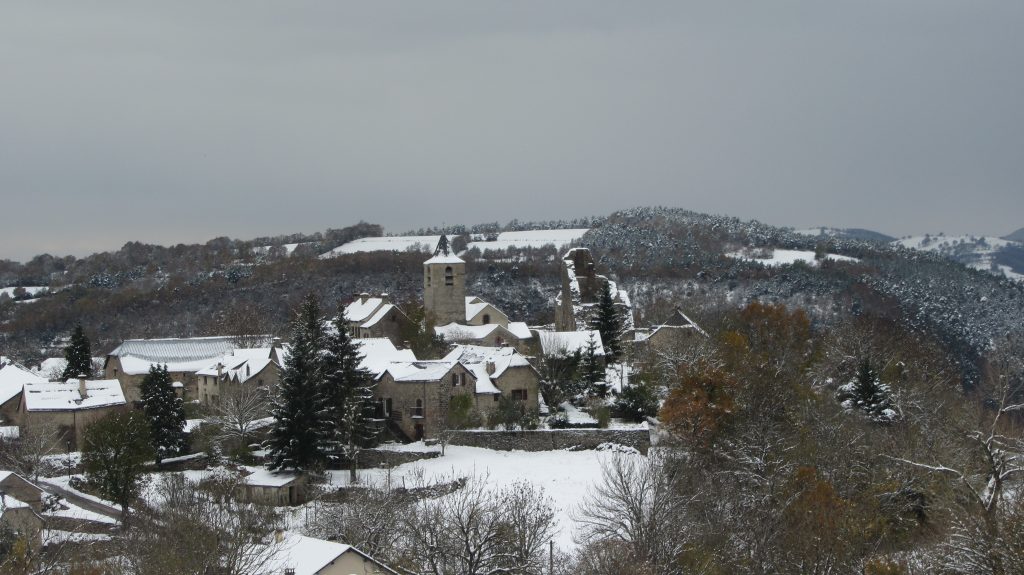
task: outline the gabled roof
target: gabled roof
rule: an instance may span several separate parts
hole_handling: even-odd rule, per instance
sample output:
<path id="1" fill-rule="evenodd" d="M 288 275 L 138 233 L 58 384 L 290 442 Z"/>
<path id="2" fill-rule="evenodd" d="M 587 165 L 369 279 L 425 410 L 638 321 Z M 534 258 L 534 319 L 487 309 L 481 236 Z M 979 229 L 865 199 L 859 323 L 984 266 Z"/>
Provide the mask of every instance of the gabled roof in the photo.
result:
<path id="1" fill-rule="evenodd" d="M 194 372 L 204 368 L 211 362 L 235 349 L 234 338 L 225 336 L 213 337 L 148 339 L 126 340 L 109 355 L 120 358 L 121 368 L 124 373 L 132 375 L 146 374 L 152 364 L 166 364 L 169 372 Z"/>
<path id="2" fill-rule="evenodd" d="M 498 324 L 474 325 L 466 325 L 453 322 L 447 325 L 435 327 L 435 333 L 444 337 L 450 341 L 482 340 L 490 335 L 496 330 L 502 330 L 520 340 L 532 338 L 532 333 L 524 322 L 510 322 L 507 329 Z"/>
<path id="3" fill-rule="evenodd" d="M 24 384 L 29 383 L 46 383 L 48 380 L 18 366 L 14 364 L 7 364 L 0 367 L 0 405 L 12 399 L 22 392 Z"/>
<path id="4" fill-rule="evenodd" d="M 83 398 L 80 392 L 80 381 L 76 379 L 71 379 L 64 383 L 29 383 L 24 386 L 24 403 L 26 411 L 74 411 L 127 404 L 118 380 L 95 380 L 85 381 L 87 397 Z"/>
<path id="5" fill-rule="evenodd" d="M 601 356 L 605 354 L 600 332 L 596 330 L 585 331 L 538 332 L 542 351 L 545 355 L 560 356 L 572 354 L 578 350 L 582 353 L 587 351 L 591 335 L 593 336 L 596 344 L 596 354 Z"/>
<path id="6" fill-rule="evenodd" d="M 346 553 L 354 553 L 373 563 L 385 572 L 392 575 L 398 575 L 398 573 L 354 547 L 344 544 L 304 536 L 292 533 L 284 535 L 279 549 L 273 548 L 268 549 L 272 554 L 262 567 L 259 575 L 280 575 L 287 569 L 293 569 L 296 575 L 316 575 L 320 573 L 328 566 Z"/>
<path id="7" fill-rule="evenodd" d="M 262 372 L 269 365 L 274 364 L 271 354 L 272 348 L 247 348 L 234 350 L 229 354 L 223 356 L 212 364 L 196 372 L 196 375 L 205 376 L 226 376 L 229 380 L 242 383 Z"/>
<path id="8" fill-rule="evenodd" d="M 500 378 L 507 369 L 514 367 L 532 367 L 529 361 L 515 349 L 510 347 L 491 347 L 471 345 L 458 345 L 443 359 L 447 361 L 459 361 L 467 366 L 493 364 L 495 372 L 489 376 L 492 378 Z"/>
<path id="9" fill-rule="evenodd" d="M 388 303 L 383 305 L 368 319 L 359 327 L 364 328 L 371 328 L 381 321 L 391 313 L 396 313 L 404 315 L 404 314 L 398 307 L 393 304 Z"/>
<path id="10" fill-rule="evenodd" d="M 691 329 L 696 331 L 702 335 L 707 336 L 708 334 L 698 325 L 681 311 L 677 309 L 665 322 L 660 325 L 654 327 L 652 331 L 643 339 L 647 339 L 664 329 Z"/>
<path id="11" fill-rule="evenodd" d="M 343 313 L 345 321 L 350 322 L 363 322 L 371 318 L 374 314 L 384 303 L 384 299 L 380 297 L 372 297 L 365 293 L 359 296 L 356 300 L 350 303 L 344 308 Z"/>
<path id="12" fill-rule="evenodd" d="M 365 338 L 363 339 L 353 339 L 354 343 L 359 346 L 359 350 L 363 357 L 360 367 L 369 371 L 375 376 L 379 375 L 393 362 L 416 362 L 417 360 L 412 350 L 396 348 L 391 340 L 384 338 Z"/>
<path id="13" fill-rule="evenodd" d="M 429 382 L 440 381 L 459 362 L 443 360 L 430 360 L 426 361 L 402 362 L 392 362 L 377 376 L 379 377 L 388 372 L 396 382 Z"/>

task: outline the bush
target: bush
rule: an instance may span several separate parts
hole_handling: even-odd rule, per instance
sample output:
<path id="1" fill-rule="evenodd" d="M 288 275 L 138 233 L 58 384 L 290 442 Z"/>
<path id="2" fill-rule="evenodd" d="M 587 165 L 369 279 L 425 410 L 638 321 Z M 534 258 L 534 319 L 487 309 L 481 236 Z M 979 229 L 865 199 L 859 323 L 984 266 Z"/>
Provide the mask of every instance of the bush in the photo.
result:
<path id="1" fill-rule="evenodd" d="M 537 429 L 539 422 L 539 416 L 536 410 L 529 409 L 524 402 L 502 397 L 495 410 L 488 415 L 487 422 L 487 428 L 492 429 L 500 427 L 506 430 L 522 429 L 527 430 Z"/>
<path id="2" fill-rule="evenodd" d="M 590 409 L 590 413 L 597 421 L 597 427 L 603 429 L 608 428 L 611 418 L 610 409 L 607 405 L 604 405 Z"/>
<path id="3" fill-rule="evenodd" d="M 646 384 L 625 386 L 616 403 L 616 407 L 625 419 L 639 423 L 644 421 L 646 417 L 656 415 L 658 410 L 658 399 L 650 386 Z"/>
<path id="4" fill-rule="evenodd" d="M 548 419 L 548 427 L 552 429 L 568 429 L 570 426 L 567 414 L 563 412 L 559 412 Z"/>

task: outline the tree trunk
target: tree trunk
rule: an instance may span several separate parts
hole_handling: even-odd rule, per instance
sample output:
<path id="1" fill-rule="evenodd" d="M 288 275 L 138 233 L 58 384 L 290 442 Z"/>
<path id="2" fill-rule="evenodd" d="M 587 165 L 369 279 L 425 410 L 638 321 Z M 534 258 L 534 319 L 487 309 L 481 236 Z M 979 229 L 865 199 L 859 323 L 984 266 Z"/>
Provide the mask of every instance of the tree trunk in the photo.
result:
<path id="1" fill-rule="evenodd" d="M 358 483 L 357 472 L 358 463 L 357 461 L 358 453 L 353 450 L 350 459 L 350 483 L 354 484 Z"/>

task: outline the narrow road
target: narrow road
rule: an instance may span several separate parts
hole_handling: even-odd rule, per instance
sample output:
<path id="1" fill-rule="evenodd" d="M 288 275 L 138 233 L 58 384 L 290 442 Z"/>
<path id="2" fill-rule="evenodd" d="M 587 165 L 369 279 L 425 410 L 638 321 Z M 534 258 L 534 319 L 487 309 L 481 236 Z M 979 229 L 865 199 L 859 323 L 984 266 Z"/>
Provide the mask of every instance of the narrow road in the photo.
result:
<path id="1" fill-rule="evenodd" d="M 114 519 L 120 521 L 121 514 L 119 510 L 111 506 L 81 496 L 76 493 L 40 477 L 38 483 L 48 491 L 54 494 L 59 495 L 75 505 L 82 508 Z"/>

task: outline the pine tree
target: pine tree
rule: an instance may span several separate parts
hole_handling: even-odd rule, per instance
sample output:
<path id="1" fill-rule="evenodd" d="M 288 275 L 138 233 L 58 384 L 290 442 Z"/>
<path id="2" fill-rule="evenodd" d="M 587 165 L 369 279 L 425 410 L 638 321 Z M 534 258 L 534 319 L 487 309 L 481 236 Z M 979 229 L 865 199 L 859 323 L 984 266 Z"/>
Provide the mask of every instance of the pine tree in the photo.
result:
<path id="1" fill-rule="evenodd" d="M 609 281 L 605 281 L 596 307 L 596 313 L 591 319 L 591 329 L 599 331 L 603 342 L 607 358 L 610 363 L 614 363 L 619 360 L 622 354 L 621 340 L 622 330 L 622 320 L 615 305 Z"/>
<path id="2" fill-rule="evenodd" d="M 275 423 L 266 444 L 271 461 L 270 468 L 274 470 L 288 468 L 300 470 L 313 468 L 324 462 L 326 458 L 323 449 L 326 424 L 326 401 L 322 394 L 324 387 L 323 353 L 325 333 L 318 302 L 314 295 L 307 295 L 291 325 L 290 351 L 285 361 L 272 410 Z"/>
<path id="3" fill-rule="evenodd" d="M 68 379 L 77 378 L 84 375 L 88 378 L 92 377 L 93 373 L 91 351 L 91 346 L 89 341 L 85 334 L 81 324 L 77 324 L 71 336 L 68 346 L 65 348 L 64 353 L 67 364 L 62 375 L 62 380 L 67 381 Z"/>
<path id="4" fill-rule="evenodd" d="M 324 386 L 322 395 L 325 399 L 327 416 L 325 420 L 324 449 L 334 459 L 349 462 L 351 482 L 355 483 L 359 452 L 373 441 L 377 433 L 377 427 L 372 419 L 374 410 L 371 374 L 360 366 L 362 357 L 356 344 L 349 335 L 341 314 L 334 321 L 334 330 L 325 336 L 325 348 L 322 355 L 324 366 Z"/>
<path id="5" fill-rule="evenodd" d="M 604 399 L 607 394 L 608 386 L 605 380 L 605 373 L 600 361 L 600 357 L 597 352 L 597 344 L 595 336 L 591 335 L 588 340 L 587 346 L 582 353 L 580 367 L 580 376 L 588 393 Z"/>
<path id="6" fill-rule="evenodd" d="M 143 408 L 149 422 L 151 443 L 155 453 L 155 458 L 158 465 L 166 458 L 179 455 L 187 445 L 184 430 L 186 421 L 182 401 L 176 394 L 166 366 L 151 365 L 149 372 L 143 379 L 140 385 Z"/>

